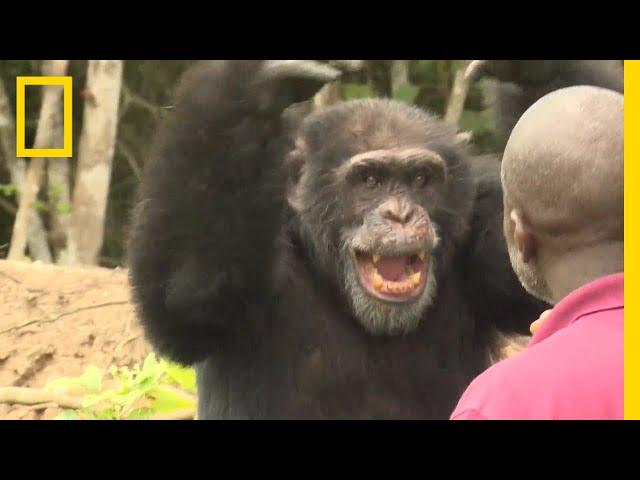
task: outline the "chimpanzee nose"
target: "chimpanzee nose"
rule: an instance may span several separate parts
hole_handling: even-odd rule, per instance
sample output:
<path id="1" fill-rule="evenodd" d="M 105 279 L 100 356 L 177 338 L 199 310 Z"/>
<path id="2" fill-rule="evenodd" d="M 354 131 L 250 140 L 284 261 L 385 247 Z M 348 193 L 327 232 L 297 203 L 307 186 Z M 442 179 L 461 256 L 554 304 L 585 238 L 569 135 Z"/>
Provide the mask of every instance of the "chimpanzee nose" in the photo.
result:
<path id="1" fill-rule="evenodd" d="M 389 221 L 402 224 L 403 225 L 410 221 L 414 213 L 414 208 L 412 204 L 406 200 L 393 197 L 385 202 L 381 207 L 381 214 L 383 218 Z"/>

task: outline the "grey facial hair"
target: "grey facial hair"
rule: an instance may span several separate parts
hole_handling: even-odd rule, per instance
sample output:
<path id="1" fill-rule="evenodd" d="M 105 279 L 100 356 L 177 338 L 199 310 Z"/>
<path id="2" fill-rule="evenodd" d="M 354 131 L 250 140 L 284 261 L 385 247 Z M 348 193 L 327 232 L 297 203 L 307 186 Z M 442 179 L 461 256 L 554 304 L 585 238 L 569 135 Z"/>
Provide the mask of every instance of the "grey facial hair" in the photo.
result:
<path id="1" fill-rule="evenodd" d="M 341 245 L 340 260 L 342 264 L 345 290 L 348 296 L 355 316 L 361 325 L 370 333 L 376 335 L 402 335 L 412 332 L 418 327 L 426 309 L 432 305 L 435 300 L 437 290 L 436 271 L 436 260 L 430 254 L 427 280 L 423 291 L 417 301 L 410 303 L 395 304 L 383 302 L 372 297 L 366 293 L 360 284 L 351 256 L 356 237 L 353 231 L 349 230 L 343 234 Z M 431 249 L 435 248 L 439 241 L 436 228 L 432 225 L 432 232 L 433 244 Z"/>

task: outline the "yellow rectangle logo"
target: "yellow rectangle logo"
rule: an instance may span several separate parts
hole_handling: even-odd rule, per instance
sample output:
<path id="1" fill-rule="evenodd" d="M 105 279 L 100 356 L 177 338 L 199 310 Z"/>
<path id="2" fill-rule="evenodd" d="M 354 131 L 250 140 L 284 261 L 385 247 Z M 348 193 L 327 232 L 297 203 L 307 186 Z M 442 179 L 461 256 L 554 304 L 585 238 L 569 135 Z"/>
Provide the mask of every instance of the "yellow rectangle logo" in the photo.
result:
<path id="1" fill-rule="evenodd" d="M 21 158 L 67 158 L 72 156 L 72 77 L 68 76 L 18 76 L 16 79 L 16 157 Z M 25 93 L 27 85 L 50 86 L 63 86 L 63 148 L 26 148 L 25 141 Z"/>

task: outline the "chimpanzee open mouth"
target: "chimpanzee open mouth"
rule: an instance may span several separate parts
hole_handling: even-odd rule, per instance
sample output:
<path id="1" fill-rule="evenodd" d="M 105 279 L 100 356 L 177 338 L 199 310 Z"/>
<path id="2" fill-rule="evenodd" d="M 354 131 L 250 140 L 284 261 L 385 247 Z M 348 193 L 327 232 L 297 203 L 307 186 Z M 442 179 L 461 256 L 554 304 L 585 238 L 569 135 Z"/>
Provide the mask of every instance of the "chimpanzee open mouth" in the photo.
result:
<path id="1" fill-rule="evenodd" d="M 397 256 L 382 256 L 375 253 L 355 252 L 355 262 L 359 280 L 361 285 L 366 292 L 377 299 L 393 302 L 406 302 L 411 301 L 419 297 L 426 284 L 428 273 L 428 263 L 427 252 L 423 250 L 413 254 Z"/>

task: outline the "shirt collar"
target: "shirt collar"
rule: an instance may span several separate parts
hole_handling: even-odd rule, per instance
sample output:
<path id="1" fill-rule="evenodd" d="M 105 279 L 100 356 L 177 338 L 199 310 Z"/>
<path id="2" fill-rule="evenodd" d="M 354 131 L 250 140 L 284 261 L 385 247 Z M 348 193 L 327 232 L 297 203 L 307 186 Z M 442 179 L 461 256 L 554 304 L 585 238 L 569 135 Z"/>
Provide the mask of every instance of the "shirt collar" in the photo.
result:
<path id="1" fill-rule="evenodd" d="M 624 273 L 619 273 L 600 278 L 575 290 L 555 305 L 552 311 L 532 338 L 529 345 L 533 345 L 545 339 L 576 321 L 585 315 L 597 311 L 623 307 L 624 303 Z"/>

